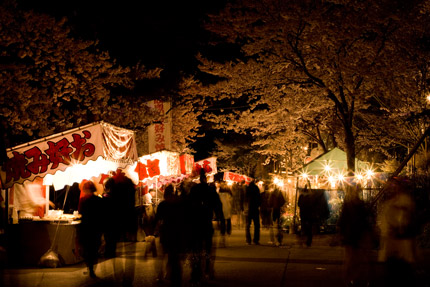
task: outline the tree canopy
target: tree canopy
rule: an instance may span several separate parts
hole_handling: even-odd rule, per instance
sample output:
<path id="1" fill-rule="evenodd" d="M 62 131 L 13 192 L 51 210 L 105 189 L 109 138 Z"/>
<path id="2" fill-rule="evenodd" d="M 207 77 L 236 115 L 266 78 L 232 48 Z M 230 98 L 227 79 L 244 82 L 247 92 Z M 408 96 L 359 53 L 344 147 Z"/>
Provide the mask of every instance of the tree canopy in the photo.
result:
<path id="1" fill-rule="evenodd" d="M 164 116 L 149 109 L 146 102 L 155 98 L 172 102 L 172 94 L 159 92 L 155 93 L 134 92 L 136 85 L 147 85 L 160 79 L 162 68 L 148 69 L 138 62 L 129 67 L 122 66 L 106 51 L 100 50 L 98 41 L 85 40 L 72 35 L 71 28 L 68 24 L 67 19 L 57 20 L 53 17 L 45 14 L 21 10 L 17 8 L 13 1 L 7 1 L 0 8 L 0 31 L 2 35 L 0 42 L 0 104 L 1 108 L 0 119 L 5 146 L 10 147 L 18 144 L 100 120 L 137 131 L 138 145 L 144 141 L 146 128 L 152 123 L 160 121 Z M 188 145 L 194 135 L 194 130 L 198 128 L 197 116 L 190 105 L 176 100 L 170 112 L 174 118 L 173 147 L 179 151 L 188 151 Z"/>
<path id="2" fill-rule="evenodd" d="M 428 51 L 427 34 L 429 21 L 428 12 L 429 1 L 341 1 L 337 0 L 305 1 L 244 0 L 240 1 L 231 1 L 221 13 L 211 16 L 205 28 L 213 34 L 213 50 L 231 48 L 224 59 L 214 57 L 209 53 L 199 55 L 200 71 L 217 79 L 214 83 L 202 82 L 190 92 L 205 97 L 208 105 L 227 104 L 230 108 L 208 114 L 207 119 L 213 121 L 218 128 L 252 134 L 256 139 L 254 144 L 260 147 L 262 153 L 273 154 L 303 153 L 301 146 L 310 141 L 317 142 L 326 150 L 329 145 L 338 145 L 346 151 L 349 171 L 355 171 L 354 160 L 358 150 L 381 147 L 387 148 L 413 141 L 412 137 L 405 137 L 405 120 L 422 118 L 426 107 L 424 95 L 427 91 Z"/>

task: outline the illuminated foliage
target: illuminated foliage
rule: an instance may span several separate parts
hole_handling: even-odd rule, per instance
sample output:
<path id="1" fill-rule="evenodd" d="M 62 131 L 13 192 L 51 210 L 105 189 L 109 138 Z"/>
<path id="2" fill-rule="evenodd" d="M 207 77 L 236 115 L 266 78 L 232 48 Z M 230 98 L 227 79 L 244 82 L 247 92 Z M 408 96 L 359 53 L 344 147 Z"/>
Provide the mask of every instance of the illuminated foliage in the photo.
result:
<path id="1" fill-rule="evenodd" d="M 250 133 L 258 140 L 253 142 L 261 147 L 262 152 L 282 154 L 300 153 L 304 143 L 311 141 L 326 145 L 328 135 L 333 145 L 338 145 L 347 152 L 348 169 L 355 170 L 354 161 L 358 150 L 376 146 L 386 147 L 394 144 L 404 126 L 400 120 L 415 109 L 422 111 L 425 106 L 423 95 L 427 78 L 426 50 L 417 50 L 418 41 L 424 37 L 428 26 L 428 1 L 339 1 L 335 0 L 315 1 L 302 1 L 246 0 L 229 3 L 219 15 L 212 15 L 206 27 L 214 36 L 213 49 L 232 47 L 231 52 L 223 59 L 213 57 L 213 53 L 199 55 L 201 71 L 217 79 L 216 83 L 196 85 L 191 92 L 205 98 L 210 107 L 228 103 L 229 109 L 221 108 L 207 116 L 208 120 L 215 122 L 218 128 L 244 133 Z"/>
<path id="2" fill-rule="evenodd" d="M 19 11 L 12 5 L 3 4 L 0 8 L 0 32 L 2 36 L 0 42 L 0 90 L 1 124 L 8 141 L 7 146 L 12 146 L 17 144 L 96 121 L 103 120 L 116 125 L 134 129 L 145 128 L 153 118 L 144 105 L 145 99 L 132 96 L 124 91 L 134 88 L 135 80 L 159 77 L 160 69 L 148 71 L 139 64 L 132 68 L 119 66 L 106 52 L 99 50 L 96 42 L 82 40 L 71 37 L 65 19 L 58 21 L 47 15 L 26 11 Z"/>

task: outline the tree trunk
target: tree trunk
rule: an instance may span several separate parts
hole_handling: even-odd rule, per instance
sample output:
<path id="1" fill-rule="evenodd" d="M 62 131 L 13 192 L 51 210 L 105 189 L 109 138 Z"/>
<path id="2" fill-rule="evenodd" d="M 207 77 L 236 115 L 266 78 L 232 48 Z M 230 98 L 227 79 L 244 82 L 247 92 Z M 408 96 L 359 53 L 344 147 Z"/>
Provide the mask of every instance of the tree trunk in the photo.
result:
<path id="1" fill-rule="evenodd" d="M 355 144 L 355 139 L 352 131 L 350 127 L 345 127 L 345 135 L 346 155 L 348 172 L 348 176 L 353 176 L 355 172 L 355 159 L 356 155 Z"/>

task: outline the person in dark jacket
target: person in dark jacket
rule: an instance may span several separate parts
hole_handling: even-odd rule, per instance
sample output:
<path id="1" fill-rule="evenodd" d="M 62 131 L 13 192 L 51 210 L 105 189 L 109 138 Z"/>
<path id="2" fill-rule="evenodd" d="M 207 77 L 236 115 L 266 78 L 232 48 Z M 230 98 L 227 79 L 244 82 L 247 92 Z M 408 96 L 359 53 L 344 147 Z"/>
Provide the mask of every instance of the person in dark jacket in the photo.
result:
<path id="1" fill-rule="evenodd" d="M 79 241 L 83 250 L 83 257 L 88 269 L 90 277 L 95 278 L 94 266 L 98 260 L 98 251 L 101 244 L 101 239 L 103 230 L 102 226 L 103 218 L 103 204 L 102 199 L 94 194 L 96 192 L 96 188 L 93 182 L 85 180 L 81 185 L 84 196 L 81 198 L 79 212 L 81 215 L 81 223 L 79 226 L 78 235 Z"/>
<path id="2" fill-rule="evenodd" d="M 344 263 L 345 267 L 345 282 L 351 286 L 366 286 L 369 281 L 370 253 L 372 245 L 373 222 L 371 211 L 362 199 L 359 198 L 359 192 L 361 192 L 361 188 L 358 184 L 356 187 L 348 187 L 341 213 L 338 222 L 339 230 L 341 238 L 341 242 L 345 249 L 345 259 Z"/>
<path id="3" fill-rule="evenodd" d="M 131 179 L 126 176 L 121 172 L 113 177 L 114 179 L 114 184 L 112 190 L 111 189 L 112 199 L 115 204 L 115 208 L 113 211 L 115 219 L 113 223 L 115 229 L 117 242 L 116 251 L 123 254 L 126 252 L 126 246 L 125 242 L 130 241 L 136 241 L 138 223 L 138 219 L 135 204 L 135 195 L 136 189 L 134 184 Z M 135 267 L 135 263 L 133 258 L 126 257 L 124 264 L 122 258 L 115 258 L 114 262 L 115 266 L 115 278 L 124 286 L 132 286 L 134 281 Z M 127 248 L 127 252 L 135 252 L 136 245 L 134 244 Z M 130 249 L 134 247 L 134 251 Z"/>
<path id="4" fill-rule="evenodd" d="M 174 187 L 170 184 L 165 188 L 164 195 L 164 200 L 158 205 L 154 223 L 160 237 L 160 242 L 162 246 L 163 253 L 167 255 L 167 262 L 168 274 L 170 274 L 170 278 L 171 286 L 180 287 L 181 285 L 182 279 L 181 256 L 184 250 L 184 228 L 185 222 L 183 205 L 179 196 L 174 195 Z"/>
<path id="5" fill-rule="evenodd" d="M 273 191 L 270 196 L 269 202 L 272 209 L 272 216 L 271 218 L 272 222 L 270 232 L 270 237 L 272 242 L 277 246 L 278 246 L 282 245 L 283 237 L 281 221 L 282 208 L 286 202 L 286 201 L 282 192 L 278 187 L 275 187 Z M 274 229 L 276 229 L 276 242 L 275 239 L 275 234 Z"/>
<path id="6" fill-rule="evenodd" d="M 225 232 L 225 222 L 223 214 L 221 201 L 215 187 L 208 184 L 204 169 L 202 169 L 200 173 L 200 183 L 192 187 L 190 191 L 188 204 L 190 209 L 189 217 L 189 221 L 191 225 L 191 246 L 192 258 L 191 285 L 199 285 L 204 276 L 209 278 L 213 277 L 213 266 L 214 262 L 212 246 L 214 230 L 213 227 L 213 220 L 215 216 L 220 222 L 221 232 Z"/>
<path id="7" fill-rule="evenodd" d="M 314 214 L 313 210 L 313 205 L 312 198 L 310 192 L 306 186 L 302 191 L 298 199 L 298 206 L 300 210 L 301 230 L 302 235 L 305 237 L 305 242 L 308 247 L 310 247 L 312 243 L 313 237 Z"/>
<path id="8" fill-rule="evenodd" d="M 272 191 L 270 184 L 264 184 L 264 188 L 262 193 L 261 194 L 261 205 L 260 207 L 261 221 L 264 229 L 271 229 L 272 225 L 272 208 L 270 205 L 270 198 Z"/>
<path id="9" fill-rule="evenodd" d="M 259 210 L 261 203 L 261 198 L 260 191 L 254 180 L 246 188 L 245 196 L 243 202 L 242 206 L 242 210 L 244 211 L 246 222 L 245 230 L 246 234 L 246 240 L 247 244 L 251 244 L 251 241 L 258 246 L 260 238 L 260 214 Z M 252 222 L 254 225 L 254 235 L 252 240 L 251 235 L 250 229 Z"/>
<path id="10" fill-rule="evenodd" d="M 116 220 L 116 216 L 114 211 L 115 209 L 115 202 L 112 197 L 112 193 L 111 192 L 114 187 L 114 179 L 110 176 L 104 183 L 104 192 L 102 196 L 102 200 L 104 209 L 104 231 L 105 249 L 104 254 L 105 258 L 112 258 L 116 257 L 116 251 L 117 239 L 116 228 L 115 224 L 113 224 Z"/>

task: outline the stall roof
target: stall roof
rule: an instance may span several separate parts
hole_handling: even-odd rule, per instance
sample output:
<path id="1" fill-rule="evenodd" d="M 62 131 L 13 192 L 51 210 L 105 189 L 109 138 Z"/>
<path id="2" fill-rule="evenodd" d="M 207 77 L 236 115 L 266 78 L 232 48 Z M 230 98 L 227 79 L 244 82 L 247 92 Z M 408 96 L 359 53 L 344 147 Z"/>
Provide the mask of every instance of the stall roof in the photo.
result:
<path id="1" fill-rule="evenodd" d="M 8 160 L 1 168 L 1 175 L 2 183 L 6 189 L 16 183 L 20 184 L 27 180 L 32 181 L 37 177 L 44 177 L 49 174 L 53 175 L 58 172 L 62 173 L 68 169 L 77 165 L 85 165 L 90 161 L 98 161 L 99 157 L 104 160 L 122 165 L 131 164 L 137 160 L 137 152 L 135 138 L 133 131 L 114 126 L 104 122 L 97 122 L 70 130 L 11 148 L 7 149 Z M 72 184 L 77 177 L 71 175 L 64 178 L 64 184 Z M 100 174 L 99 170 L 87 170 L 85 175 L 90 176 L 92 172 L 94 177 Z"/>
<path id="2" fill-rule="evenodd" d="M 330 166 L 330 171 L 334 173 L 347 172 L 347 166 L 346 153 L 338 148 L 334 148 L 328 152 L 317 157 L 310 162 L 306 164 L 295 172 L 296 174 L 305 172 L 306 174 L 314 176 L 317 175 L 323 175 L 326 170 L 326 166 Z M 359 160 L 355 159 L 356 170 L 359 171 L 366 170 L 370 168 L 370 164 Z"/>

